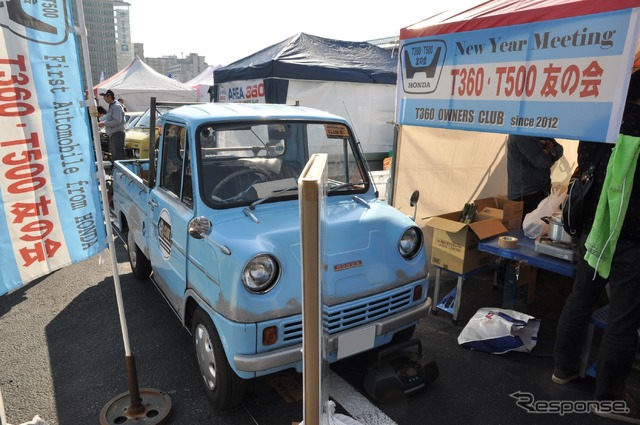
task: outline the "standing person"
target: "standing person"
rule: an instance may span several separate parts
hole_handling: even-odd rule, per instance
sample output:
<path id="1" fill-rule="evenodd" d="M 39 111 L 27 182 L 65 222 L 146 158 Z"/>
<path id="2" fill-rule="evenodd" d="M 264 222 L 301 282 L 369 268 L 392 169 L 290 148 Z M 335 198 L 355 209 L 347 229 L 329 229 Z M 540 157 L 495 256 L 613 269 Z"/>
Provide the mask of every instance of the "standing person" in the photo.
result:
<path id="1" fill-rule="evenodd" d="M 536 209 L 539 203 L 551 193 L 551 168 L 556 161 L 563 156 L 563 147 L 552 138 L 515 135 L 509 135 L 507 141 L 508 198 L 513 201 L 523 201 L 523 218 L 530 212 Z"/>
<path id="2" fill-rule="evenodd" d="M 104 120 L 98 123 L 98 127 L 104 127 L 109 139 L 111 158 L 112 161 L 124 159 L 125 155 L 124 153 L 125 131 L 124 132 L 125 118 L 124 111 L 122 105 L 116 100 L 112 90 L 107 90 L 106 92 L 99 94 L 102 96 L 109 106 Z"/>
<path id="3" fill-rule="evenodd" d="M 581 141 L 578 148 L 578 168 L 585 169 L 589 164 L 589 158 L 598 153 L 602 156 L 600 163 L 608 166 L 598 166 L 595 170 L 592 185 L 584 201 L 583 218 L 583 229 L 591 229 L 580 236 L 577 271 L 572 290 L 565 303 L 557 326 L 552 381 L 558 384 L 566 384 L 578 377 L 580 353 L 590 316 L 607 283 L 609 284 L 609 314 L 597 360 L 596 383 L 594 398 L 599 401 L 625 400 L 628 412 L 612 412 L 596 407 L 591 410 L 597 415 L 632 423 L 640 424 L 640 411 L 630 395 L 626 393 L 626 380 L 631 371 L 638 346 L 638 329 L 640 325 L 640 204 L 640 170 L 638 164 L 640 149 L 640 71 L 632 75 L 619 136 L 616 144 L 605 150 L 599 149 L 600 143 Z"/>
<path id="4" fill-rule="evenodd" d="M 123 98 L 118 98 L 117 101 L 121 104 L 124 111 L 125 112 L 127 112 L 127 109 L 125 105 L 124 100 Z"/>
<path id="5" fill-rule="evenodd" d="M 96 107 L 98 108 L 97 109 L 98 121 L 102 120 L 102 119 L 107 112 L 107 109 L 100 105 Z"/>

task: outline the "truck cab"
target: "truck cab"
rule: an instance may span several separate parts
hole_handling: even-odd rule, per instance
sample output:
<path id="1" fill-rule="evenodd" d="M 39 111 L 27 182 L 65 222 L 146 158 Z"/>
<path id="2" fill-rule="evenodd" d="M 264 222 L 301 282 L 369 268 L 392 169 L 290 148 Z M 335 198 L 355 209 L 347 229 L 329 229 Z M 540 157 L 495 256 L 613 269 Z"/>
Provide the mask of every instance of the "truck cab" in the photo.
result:
<path id="1" fill-rule="evenodd" d="M 302 287 L 300 213 L 297 181 L 310 156 L 319 152 L 329 155 L 322 254 L 323 281 L 322 290 L 327 360 L 331 362 L 411 336 L 417 322 L 428 314 L 432 302 L 427 296 L 429 277 L 422 232 L 409 217 L 378 199 L 353 131 L 346 119 L 310 108 L 268 104 L 201 104 L 178 107 L 162 114 L 158 148 L 148 160 L 117 160 L 114 172 L 114 207 L 117 227 L 126 237 L 133 274 L 140 279 L 151 278 L 191 333 L 205 389 L 214 406 L 228 408 L 242 400 L 245 380 L 290 368 L 302 372 Z M 366 336 L 356 348 L 345 349 L 355 334 Z"/>

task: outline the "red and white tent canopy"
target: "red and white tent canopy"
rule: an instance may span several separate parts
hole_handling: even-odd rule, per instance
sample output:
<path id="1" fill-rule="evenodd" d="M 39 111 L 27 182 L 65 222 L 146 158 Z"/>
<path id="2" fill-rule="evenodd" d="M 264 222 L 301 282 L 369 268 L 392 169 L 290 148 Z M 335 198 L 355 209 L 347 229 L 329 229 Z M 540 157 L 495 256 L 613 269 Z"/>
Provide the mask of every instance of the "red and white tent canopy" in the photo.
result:
<path id="1" fill-rule="evenodd" d="M 595 14 L 640 7 L 640 0 L 513 0 L 488 0 L 464 9 L 452 9 L 427 18 L 401 30 L 400 35 L 401 40 L 420 37 L 479 30 L 504 26 L 508 26 Z"/>

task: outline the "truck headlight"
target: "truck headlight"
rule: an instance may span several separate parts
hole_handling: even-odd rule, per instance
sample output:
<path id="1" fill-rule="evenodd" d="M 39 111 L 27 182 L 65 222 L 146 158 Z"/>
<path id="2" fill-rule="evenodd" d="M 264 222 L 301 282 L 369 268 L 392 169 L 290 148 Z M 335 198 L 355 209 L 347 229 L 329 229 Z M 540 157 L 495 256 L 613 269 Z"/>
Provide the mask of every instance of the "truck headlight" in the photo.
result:
<path id="1" fill-rule="evenodd" d="M 277 261 L 273 256 L 266 254 L 260 254 L 251 259 L 244 268 L 242 275 L 242 279 L 243 283 L 248 290 L 255 293 L 262 293 L 268 291 L 274 285 L 278 278 L 280 273 L 280 267 Z"/>
<path id="2" fill-rule="evenodd" d="M 422 233 L 419 228 L 415 227 L 409 227 L 403 234 L 398 244 L 398 249 L 403 258 L 409 260 L 414 258 L 420 250 L 422 243 Z"/>

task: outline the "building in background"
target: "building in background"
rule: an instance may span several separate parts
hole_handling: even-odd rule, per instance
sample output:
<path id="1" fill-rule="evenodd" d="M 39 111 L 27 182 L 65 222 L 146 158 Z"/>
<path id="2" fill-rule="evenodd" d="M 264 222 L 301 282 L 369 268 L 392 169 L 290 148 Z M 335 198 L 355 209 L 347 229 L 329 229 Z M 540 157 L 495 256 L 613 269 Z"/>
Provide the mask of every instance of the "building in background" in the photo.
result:
<path id="1" fill-rule="evenodd" d="M 145 57 L 143 43 L 133 43 L 131 35 L 130 14 L 130 3 L 119 0 L 82 0 L 88 36 L 88 47 L 92 78 L 94 85 L 114 75 L 130 63 L 137 56 L 157 72 L 183 82 L 191 80 L 207 69 L 208 65 L 205 61 L 205 57 L 190 52 L 188 56 L 179 58 L 175 55 L 164 56 L 157 58 Z M 382 48 L 397 53 L 399 42 L 398 36 L 369 40 L 370 43 Z M 75 2 L 72 2 L 74 18 L 78 23 Z M 82 51 L 80 53 L 82 61 Z"/>
<path id="2" fill-rule="evenodd" d="M 157 72 L 163 75 L 168 76 L 171 72 L 174 66 L 178 59 L 176 55 L 168 55 L 164 56 L 155 58 L 149 57 L 144 58 L 144 62 Z"/>
<path id="3" fill-rule="evenodd" d="M 117 71 L 128 65 L 134 58 L 134 52 L 131 34 L 129 10 L 130 4 L 126 2 L 115 0 L 113 3 L 115 19 L 116 52 L 117 58 Z"/>
<path id="4" fill-rule="evenodd" d="M 113 1 L 95 0 L 82 0 L 85 21 L 88 37 L 88 41 L 89 59 L 91 67 L 91 77 L 94 84 L 99 83 L 102 75 L 105 79 L 119 71 L 118 70 L 116 27 Z M 78 16 L 75 2 L 72 2 L 74 21 L 78 23 Z M 80 59 L 84 61 L 82 50 L 80 52 Z"/>
<path id="5" fill-rule="evenodd" d="M 205 61 L 205 57 L 201 56 L 196 53 L 190 53 L 187 57 L 179 58 L 175 55 L 165 56 L 158 58 L 146 58 L 145 63 L 158 72 L 164 75 L 169 76 L 181 82 L 185 82 L 194 78 L 207 69 L 208 65 Z"/>
<path id="6" fill-rule="evenodd" d="M 208 68 L 208 64 L 205 61 L 205 57 L 194 53 L 189 53 L 188 57 L 178 60 L 172 73 L 176 76 L 179 81 L 184 82 L 191 80 L 203 72 Z"/>
<path id="7" fill-rule="evenodd" d="M 134 51 L 134 57 L 138 57 L 146 63 L 144 51 L 144 44 L 142 43 L 135 43 L 134 41 L 133 45 Z"/>

